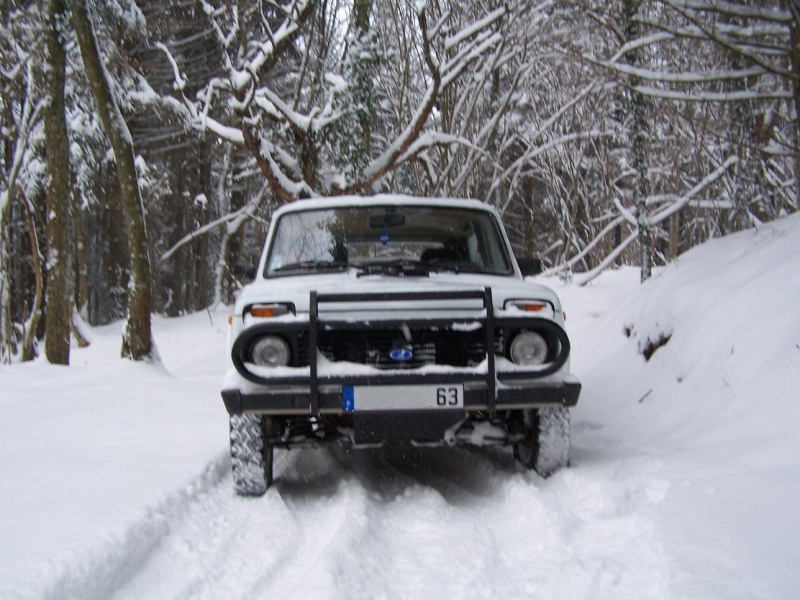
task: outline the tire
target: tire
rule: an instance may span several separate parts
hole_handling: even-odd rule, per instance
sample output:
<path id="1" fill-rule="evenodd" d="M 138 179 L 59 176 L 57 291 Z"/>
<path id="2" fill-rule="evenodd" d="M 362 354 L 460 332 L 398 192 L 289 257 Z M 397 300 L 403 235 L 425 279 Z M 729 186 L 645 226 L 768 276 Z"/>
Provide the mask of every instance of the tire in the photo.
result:
<path id="1" fill-rule="evenodd" d="M 522 427 L 523 439 L 514 444 L 514 456 L 524 467 L 534 470 L 542 477 L 548 477 L 560 469 L 568 466 L 568 457 L 570 441 L 570 421 L 569 408 L 558 406 L 522 411 Z"/>
<path id="2" fill-rule="evenodd" d="M 269 418 L 260 415 L 244 414 L 230 416 L 230 452 L 233 482 L 236 494 L 242 496 L 262 496 L 272 484 L 273 456 L 273 447 L 265 442 L 265 427 L 269 422 Z"/>

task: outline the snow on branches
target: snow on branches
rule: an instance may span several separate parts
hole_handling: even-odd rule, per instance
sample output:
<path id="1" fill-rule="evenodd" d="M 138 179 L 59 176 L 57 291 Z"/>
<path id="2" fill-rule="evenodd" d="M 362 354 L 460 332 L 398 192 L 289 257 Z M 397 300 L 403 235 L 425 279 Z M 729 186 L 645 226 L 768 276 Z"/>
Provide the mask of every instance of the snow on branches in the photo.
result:
<path id="1" fill-rule="evenodd" d="M 270 4 L 246 12 L 237 4 L 202 4 L 222 60 L 222 71 L 204 81 L 189 81 L 168 42 L 157 46 L 167 56 L 174 75 L 175 100 L 196 129 L 208 132 L 229 143 L 245 147 L 280 201 L 331 193 L 367 193 L 389 173 L 437 144 L 452 143 L 456 137 L 423 132 L 443 91 L 502 42 L 495 28 L 507 9 L 495 9 L 451 32 L 445 25 L 449 13 L 437 15 L 433 26 L 429 26 L 429 8 L 419 3 L 416 12 L 416 49 L 426 70 L 417 76 L 424 83 L 400 122 L 382 110 L 390 78 L 389 55 L 383 51 L 373 32 L 363 31 L 357 36 L 346 33 L 348 25 L 339 12 L 328 9 L 312 0 L 294 0 L 282 6 Z"/>

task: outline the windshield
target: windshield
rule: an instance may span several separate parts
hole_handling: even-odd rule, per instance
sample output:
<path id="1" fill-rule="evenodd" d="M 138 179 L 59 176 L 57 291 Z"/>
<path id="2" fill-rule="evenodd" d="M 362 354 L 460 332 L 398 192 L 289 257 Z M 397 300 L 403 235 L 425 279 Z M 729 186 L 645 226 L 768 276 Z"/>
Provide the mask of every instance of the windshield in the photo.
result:
<path id="1" fill-rule="evenodd" d="M 513 272 L 506 244 L 494 216 L 486 211 L 446 206 L 385 206 L 327 208 L 285 213 L 278 222 L 267 260 L 265 277 L 333 270 L 357 269 L 362 274 L 423 275 L 439 271 L 471 272 L 509 275 Z"/>

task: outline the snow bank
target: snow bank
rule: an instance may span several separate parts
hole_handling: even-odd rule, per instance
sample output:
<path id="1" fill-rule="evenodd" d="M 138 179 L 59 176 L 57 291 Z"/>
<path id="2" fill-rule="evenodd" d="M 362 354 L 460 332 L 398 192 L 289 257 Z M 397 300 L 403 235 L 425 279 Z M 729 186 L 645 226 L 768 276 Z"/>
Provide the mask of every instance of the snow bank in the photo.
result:
<path id="1" fill-rule="evenodd" d="M 228 420 L 217 393 L 218 375 L 224 365 L 221 340 L 226 326 L 224 315 L 202 313 L 173 322 L 155 318 L 156 341 L 165 365 L 136 364 L 119 359 L 121 332 L 119 324 L 95 330 L 90 348 L 73 349 L 70 368 L 39 362 L 0 368 L 0 598 L 39 597 L 59 579 L 65 585 L 85 571 L 86 580 L 97 579 L 97 570 L 91 566 L 99 561 L 129 561 L 135 553 L 145 554 L 160 534 L 153 508 L 193 481 L 224 457 Z M 81 592 L 62 597 L 88 597 Z"/>
<path id="2" fill-rule="evenodd" d="M 795 429 L 800 422 L 800 318 L 800 214 L 755 229 L 718 239 L 688 252 L 641 287 L 627 287 L 637 273 L 633 268 L 608 273 L 587 290 L 564 285 L 558 290 L 569 313 L 574 346 L 573 365 L 583 382 L 585 392 L 573 417 L 577 430 L 574 452 L 578 469 L 643 456 L 657 460 L 660 473 L 670 484 L 658 534 L 674 557 L 673 597 L 798 598 L 800 579 L 796 566 L 800 553 L 798 504 L 800 500 L 800 437 Z M 643 352 L 662 343 L 647 360 Z"/>
<path id="3" fill-rule="evenodd" d="M 581 327 L 593 330 L 575 344 L 575 364 L 587 367 L 581 375 L 587 388 L 596 394 L 593 402 L 583 402 L 580 413 L 595 419 L 597 409 L 618 411 L 613 421 L 620 427 L 635 429 L 627 435 L 639 443 L 651 438 L 681 449 L 713 445 L 725 453 L 735 447 L 738 456 L 767 446 L 781 452 L 798 449 L 791 428 L 800 416 L 800 404 L 792 401 L 800 387 L 800 267 L 800 214 L 757 229 L 718 239 L 685 254 L 638 289 L 621 294 L 617 305 L 602 323 L 581 323 Z M 581 302 L 593 303 L 592 288 L 576 292 Z M 609 273 L 606 280 L 613 282 L 626 274 Z M 644 350 L 657 346 L 648 362 Z M 611 371 L 620 384 L 613 385 L 608 376 Z M 572 290 L 564 288 L 561 295 L 569 299 Z M 571 314 L 577 312 L 564 301 Z M 591 305 L 582 312 L 591 314 Z"/>

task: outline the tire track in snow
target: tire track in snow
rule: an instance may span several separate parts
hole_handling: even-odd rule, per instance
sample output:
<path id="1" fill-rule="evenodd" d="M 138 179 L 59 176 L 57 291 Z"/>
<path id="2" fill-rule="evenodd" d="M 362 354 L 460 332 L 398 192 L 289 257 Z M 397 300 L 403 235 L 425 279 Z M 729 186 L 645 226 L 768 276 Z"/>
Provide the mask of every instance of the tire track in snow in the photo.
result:
<path id="1" fill-rule="evenodd" d="M 266 599 L 289 594 L 330 599 L 453 597 L 462 598 L 522 598 L 545 597 L 641 599 L 669 597 L 670 576 L 652 519 L 652 508 L 665 493 L 657 461 L 639 460 L 621 467 L 610 464 L 579 465 L 546 480 L 513 467 L 510 456 L 500 452 L 429 449 L 357 451 L 334 449 L 276 453 L 277 482 L 262 499 L 236 498 L 227 471 L 199 494 L 184 496 L 164 518 L 157 541 L 149 545 L 147 556 L 98 569 L 117 573 L 114 600 L 139 598 L 182 599 Z M 101 597 L 75 593 L 74 597 Z M 91 567 L 83 581 L 91 579 Z"/>
<path id="2" fill-rule="evenodd" d="M 46 600 L 72 600 L 79 597 L 83 600 L 106 599 L 133 577 L 154 552 L 161 542 L 171 534 L 170 524 L 175 520 L 186 505 L 197 502 L 211 489 L 219 485 L 220 481 L 230 472 L 228 455 L 221 455 L 217 460 L 209 464 L 203 473 L 176 493 L 169 496 L 153 507 L 144 510 L 141 518 L 120 533 L 109 533 L 92 551 L 84 551 L 52 563 L 44 580 L 46 588 L 20 590 L 20 598 L 42 598 Z"/>

